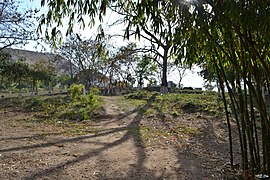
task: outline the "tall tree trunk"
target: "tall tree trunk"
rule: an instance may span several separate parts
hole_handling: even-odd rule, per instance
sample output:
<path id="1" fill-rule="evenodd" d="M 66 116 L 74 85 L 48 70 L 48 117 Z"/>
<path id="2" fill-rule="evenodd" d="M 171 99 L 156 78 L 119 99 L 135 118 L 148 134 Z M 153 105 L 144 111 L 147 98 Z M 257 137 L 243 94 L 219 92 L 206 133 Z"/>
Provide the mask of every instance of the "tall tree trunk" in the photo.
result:
<path id="1" fill-rule="evenodd" d="M 166 94 L 168 94 L 168 89 L 167 74 L 167 67 L 168 61 L 167 63 L 168 59 L 168 50 L 166 47 L 164 50 L 163 60 L 162 73 L 162 80 L 161 89 L 161 93 Z"/>

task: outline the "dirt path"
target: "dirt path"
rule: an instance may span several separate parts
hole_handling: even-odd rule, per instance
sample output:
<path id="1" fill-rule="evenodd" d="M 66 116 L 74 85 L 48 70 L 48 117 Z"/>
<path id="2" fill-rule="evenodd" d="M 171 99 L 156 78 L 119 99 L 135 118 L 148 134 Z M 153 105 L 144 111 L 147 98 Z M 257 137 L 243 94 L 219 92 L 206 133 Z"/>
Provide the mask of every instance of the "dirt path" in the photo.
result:
<path id="1" fill-rule="evenodd" d="M 54 130 L 54 126 L 42 124 L 32 124 L 21 126 L 15 120 L 24 116 L 23 112 L 17 112 L 6 110 L 0 112 L 0 179 L 63 179 L 67 180 L 84 179 L 174 179 L 222 179 L 221 168 L 228 160 L 228 155 L 227 143 L 224 139 L 224 125 L 221 121 L 214 124 L 208 124 L 208 120 L 203 120 L 202 124 L 203 130 L 207 132 L 207 136 L 203 136 L 195 138 L 183 139 L 176 145 L 169 144 L 158 147 L 149 146 L 144 143 L 142 135 L 140 133 L 140 125 L 146 123 L 142 112 L 134 110 L 125 113 L 120 110 L 114 102 L 114 97 L 106 97 L 106 115 L 95 122 L 94 126 L 96 131 L 87 135 L 73 136 L 64 135 Z M 147 108 L 151 102 L 149 102 L 142 108 Z"/>

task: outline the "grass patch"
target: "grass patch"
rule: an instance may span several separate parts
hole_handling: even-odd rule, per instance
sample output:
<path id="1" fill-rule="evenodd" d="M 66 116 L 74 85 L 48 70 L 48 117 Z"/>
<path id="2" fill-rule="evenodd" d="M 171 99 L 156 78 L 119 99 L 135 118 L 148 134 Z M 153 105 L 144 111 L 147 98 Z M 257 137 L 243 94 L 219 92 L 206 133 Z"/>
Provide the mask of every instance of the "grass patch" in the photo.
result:
<path id="1" fill-rule="evenodd" d="M 31 117 L 29 117 L 25 119 L 19 119 L 16 121 L 19 125 L 32 130 L 42 132 L 41 134 L 48 136 L 53 135 L 59 134 L 69 136 L 80 135 L 84 135 L 88 134 L 97 133 L 97 129 L 93 127 L 93 125 L 87 121 L 75 121 L 77 122 L 69 121 L 58 121 L 50 119 L 38 119 Z"/>
<path id="2" fill-rule="evenodd" d="M 102 101 L 99 96 L 92 94 L 86 96 L 80 95 L 73 97 L 63 95 L 55 96 L 38 96 L 32 97 L 10 98 L 5 98 L 0 101 L 0 109 L 10 109 L 7 111 L 21 111 L 22 116 L 15 119 L 13 126 L 20 126 L 37 131 L 49 133 L 57 133 L 67 135 L 82 135 L 96 132 L 96 129 L 92 126 L 93 124 L 89 120 L 94 117 L 94 116 L 104 112 L 104 109 L 102 105 Z"/>
<path id="3" fill-rule="evenodd" d="M 80 96 L 75 99 L 71 98 L 65 100 L 60 103 L 56 101 L 56 102 L 51 103 L 53 102 L 45 103 L 43 104 L 45 111 L 45 115 L 49 116 L 50 118 L 55 119 L 59 121 L 70 120 L 68 121 L 80 120 L 78 121 L 86 120 L 90 120 L 93 116 L 98 114 L 102 112 L 103 110 L 102 104 L 100 99 L 96 96 L 89 94 L 91 95 L 84 96 Z"/>
<path id="4" fill-rule="evenodd" d="M 86 96 L 80 96 L 75 99 L 65 96 L 61 96 L 39 97 L 15 98 L 7 98 L 2 100 L 0 104 L 1 109 L 5 108 L 20 109 L 26 112 L 34 112 L 38 115 L 34 118 L 41 120 L 50 122 L 51 121 L 63 121 L 67 120 L 72 121 L 77 121 L 90 120 L 94 116 L 104 112 L 104 108 L 103 108 L 101 99 L 97 96 L 91 94 Z"/>
<path id="5" fill-rule="evenodd" d="M 177 127 L 172 130 L 167 129 L 163 128 L 159 128 L 152 126 L 146 125 L 142 125 L 144 126 L 140 126 L 140 134 L 144 143 L 145 144 L 160 145 L 166 143 L 173 143 L 178 140 L 186 136 L 186 135 L 191 136 L 195 136 L 200 134 L 200 132 L 198 128 L 193 127 L 189 127 L 181 126 Z"/>
<path id="6" fill-rule="evenodd" d="M 174 116 L 179 116 L 184 113 L 189 114 L 193 114 L 198 112 L 202 113 L 206 113 L 207 115 L 218 116 L 223 115 L 224 111 L 223 104 L 220 98 L 214 93 L 205 92 L 198 94 L 175 94 L 173 93 L 165 95 L 161 95 L 157 93 L 148 93 L 145 91 L 140 91 L 127 95 L 128 102 L 133 101 L 140 99 L 144 100 L 146 104 L 148 99 L 154 95 L 157 97 L 154 100 L 149 106 L 145 113 L 146 115 L 155 114 L 168 114 Z"/>

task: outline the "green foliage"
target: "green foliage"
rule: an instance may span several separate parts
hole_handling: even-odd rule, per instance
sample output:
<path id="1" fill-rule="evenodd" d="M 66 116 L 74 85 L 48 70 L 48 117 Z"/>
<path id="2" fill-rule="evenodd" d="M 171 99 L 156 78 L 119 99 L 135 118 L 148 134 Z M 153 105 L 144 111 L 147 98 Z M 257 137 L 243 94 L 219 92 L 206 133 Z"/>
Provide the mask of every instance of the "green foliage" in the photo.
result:
<path id="1" fill-rule="evenodd" d="M 100 100 L 95 94 L 89 94 L 86 96 L 81 95 L 73 100 L 71 97 L 64 96 L 46 97 L 42 97 L 20 98 L 6 98 L 1 100 L 0 107 L 3 108 L 13 107 L 17 107 L 29 112 L 36 112 L 40 114 L 40 116 L 45 118 L 44 121 L 51 121 L 55 122 L 60 121 L 73 121 L 80 120 L 78 121 L 86 120 L 90 120 L 92 116 L 103 112 L 103 108 Z"/>
<path id="2" fill-rule="evenodd" d="M 141 88 L 142 88 L 144 79 L 151 81 L 153 76 L 157 73 L 158 69 L 157 65 L 154 63 L 152 57 L 151 57 L 148 55 L 144 55 L 138 59 L 138 61 L 137 65 L 135 69 L 136 75 L 138 79 L 138 83 Z"/>
<path id="3" fill-rule="evenodd" d="M 140 1 L 120 1 L 102 0 L 86 1 L 82 4 L 80 0 L 70 1 L 72 0 L 64 1 L 42 0 L 43 6 L 47 1 L 50 9 L 46 17 L 41 18 L 41 24 L 52 25 L 55 21 L 57 26 L 62 23 L 62 19 L 67 16 L 70 20 L 68 30 L 72 31 L 75 20 L 75 12 L 79 20 L 86 14 L 90 17 L 93 26 L 96 15 L 101 19 L 106 13 L 106 6 L 114 5 L 116 11 L 120 11 L 124 15 L 124 19 L 127 26 L 125 36 L 126 38 L 135 33 L 138 37 L 142 36 L 141 30 L 146 34 L 157 49 L 161 48 L 164 50 L 164 54 L 160 56 L 156 50 L 157 56 L 163 57 L 163 68 L 162 86 L 166 86 L 166 66 L 168 54 L 173 54 L 180 60 L 185 59 L 187 64 L 206 64 L 210 79 L 218 79 L 222 91 L 225 111 L 229 110 L 227 106 L 230 103 L 234 113 L 234 117 L 237 123 L 242 157 L 242 168 L 245 174 L 250 174 L 254 178 L 255 173 L 261 173 L 270 174 L 270 128 L 269 109 L 264 99 L 263 89 L 270 91 L 270 50 L 269 46 L 270 42 L 270 6 L 269 1 L 249 0 L 243 1 L 235 0 L 219 1 L 221 0 L 201 1 L 158 1 L 154 0 Z M 203 104 L 197 104 L 195 99 L 182 106 L 188 109 L 209 109 Z M 180 97 L 158 96 L 160 108 L 166 110 L 164 101 L 170 101 L 170 97 L 178 99 Z M 230 115 L 226 113 L 229 134 L 230 144 L 232 146 L 232 136 L 230 128 Z M 261 138 L 255 140 L 254 136 L 258 137 L 256 128 L 258 123 L 262 125 Z M 257 120 L 254 112 L 257 108 L 260 114 L 260 121 Z M 225 92 L 225 87 L 228 90 L 230 101 L 226 101 Z M 231 165 L 233 165 L 233 157 L 232 148 L 230 146 L 231 161 Z M 57 31 L 53 29 L 52 37 L 55 37 Z"/>
<path id="4" fill-rule="evenodd" d="M 7 72 L 6 73 L 7 69 L 6 71 L 7 68 L 10 64 L 10 59 L 7 55 L 1 54 L 0 55 L 0 77 L 3 78 Z"/>
<path id="5" fill-rule="evenodd" d="M 143 105 L 148 102 L 146 101 L 149 99 L 139 99 L 127 98 L 128 95 L 124 95 L 126 96 L 116 96 L 113 98 L 117 101 L 112 102 L 115 104 L 121 109 L 119 110 L 126 112 L 131 111 L 138 108 L 139 107 L 143 106 Z"/>
<path id="6" fill-rule="evenodd" d="M 62 74 L 58 76 L 57 79 L 57 83 L 58 83 L 61 85 L 59 86 L 63 88 L 69 84 L 72 84 L 73 80 L 70 76 L 71 75 L 66 74 Z"/>
<path id="7" fill-rule="evenodd" d="M 173 115 L 181 113 L 195 113 L 199 112 L 204 113 L 211 115 L 217 116 L 222 115 L 222 108 L 224 107 L 219 105 L 221 101 L 220 100 L 216 94 L 204 93 L 202 94 L 171 94 L 160 96 L 158 96 L 157 100 L 157 104 L 162 111 L 171 113 Z"/>
<path id="8" fill-rule="evenodd" d="M 48 85 L 52 87 L 56 85 L 56 82 L 57 76 L 55 67 L 52 64 L 43 62 L 39 62 L 33 65 L 28 64 L 22 60 L 17 60 L 15 61 L 11 59 L 9 55 L 0 55 L 0 79 L 1 83 L 0 83 L 3 89 L 7 89 L 15 91 L 20 91 L 24 88 L 28 89 L 32 88 L 32 90 L 38 90 L 38 87 L 44 87 L 48 88 Z"/>
<path id="9" fill-rule="evenodd" d="M 72 85 L 70 91 L 71 97 L 63 96 L 41 97 L 21 98 L 23 99 L 15 98 L 6 98 L 2 100 L 0 105 L 3 107 L 12 106 L 19 107 L 27 111 L 34 112 L 39 112 L 45 116 L 49 120 L 59 121 L 70 120 L 72 121 L 77 120 L 89 120 L 94 115 L 98 114 L 103 111 L 101 101 L 97 95 L 100 91 L 96 88 L 92 88 L 89 94 L 85 96 L 82 93 L 83 85 Z"/>
<path id="10" fill-rule="evenodd" d="M 0 104 L 0 108 L 6 108 L 19 107 L 19 108 L 23 107 L 23 101 L 22 103 L 21 99 L 15 98 L 3 98 L 5 99 L 1 99 Z"/>
<path id="11" fill-rule="evenodd" d="M 101 93 L 99 88 L 95 87 L 91 87 L 90 89 L 90 93 L 94 95 L 100 95 L 100 93 Z"/>
<path id="12" fill-rule="evenodd" d="M 72 33 L 70 36 L 68 36 L 62 44 L 57 45 L 57 53 L 63 57 L 69 62 L 67 66 L 68 66 L 69 72 L 72 79 L 71 83 L 80 83 L 84 82 L 84 84 L 87 89 L 93 85 L 97 84 L 96 80 L 100 81 L 105 76 L 100 72 L 104 72 L 104 68 L 108 66 L 106 61 L 107 57 L 105 47 L 95 40 L 91 38 L 87 39 L 82 38 L 79 34 Z M 79 70 L 77 73 L 73 71 L 74 67 Z"/>
<path id="13" fill-rule="evenodd" d="M 68 91 L 72 99 L 74 99 L 74 100 L 80 97 L 82 97 L 83 93 L 83 91 L 84 85 L 82 84 L 72 84 Z"/>
<path id="14" fill-rule="evenodd" d="M 214 0 L 204 4 L 194 4 L 194 10 L 193 15 L 194 21 L 194 25 L 186 38 L 188 46 L 187 49 L 187 57 L 190 63 L 196 63 L 205 65 L 204 74 L 209 80 L 217 79 L 223 95 L 223 101 L 226 113 L 227 123 L 229 132 L 230 146 L 231 165 L 233 165 L 232 136 L 230 125 L 231 121 L 231 117 L 228 112 L 230 104 L 236 122 L 238 127 L 238 132 L 240 139 L 240 146 L 242 158 L 242 168 L 245 172 L 249 172 L 254 179 L 254 174 L 262 172 L 268 174 L 270 173 L 270 117 L 267 111 L 267 105 L 264 99 L 265 93 L 262 93 L 262 89 L 267 89 L 270 93 L 270 71 L 269 54 L 270 56 L 269 45 L 270 39 L 269 33 L 270 27 L 269 20 L 270 6 L 269 1 L 258 1 L 254 0 L 240 1 L 233 0 L 223 1 Z M 225 97 L 225 90 L 228 90 L 229 100 Z M 259 110 L 259 121 L 256 116 L 256 110 Z M 262 130 L 257 129 L 259 123 L 263 126 Z M 262 133 L 261 138 L 254 138 L 254 136 L 259 137 L 258 132 Z"/>
<path id="15" fill-rule="evenodd" d="M 96 95 L 92 94 L 91 93 L 86 96 L 77 93 L 77 94 L 70 98 L 72 99 L 60 105 L 61 106 L 51 103 L 47 103 L 45 104 L 45 108 L 47 115 L 51 116 L 51 118 L 55 118 L 62 121 L 65 120 L 90 120 L 93 115 L 97 114 L 102 110 L 102 106 L 100 101 Z"/>
<path id="16" fill-rule="evenodd" d="M 29 76 L 30 69 L 28 65 L 24 62 L 20 60 L 16 61 L 11 60 L 9 55 L 0 55 L 0 72 L 1 84 L 3 84 L 3 87 L 8 88 L 6 87 L 11 87 L 12 83 L 14 83 L 16 89 L 16 87 L 20 88 L 22 86 L 22 82 L 27 80 L 27 79 Z"/>
<path id="17" fill-rule="evenodd" d="M 43 15 L 41 19 L 39 28 L 41 32 L 41 28 L 42 25 L 52 26 L 53 22 L 59 24 L 52 28 L 52 32 L 46 32 L 47 38 L 51 40 L 55 43 L 55 39 L 57 39 L 57 30 L 59 25 L 62 25 L 62 21 L 65 17 L 69 19 L 69 27 L 66 34 L 72 34 L 74 22 L 78 22 L 84 26 L 84 18 L 81 14 L 87 14 L 93 23 L 97 15 L 101 20 L 106 12 L 106 7 L 110 6 L 111 9 L 123 16 L 122 21 L 126 26 L 124 37 L 128 39 L 133 35 L 138 39 L 143 38 L 151 43 L 151 48 L 145 49 L 143 51 L 152 53 L 155 59 L 162 70 L 162 77 L 161 79 L 164 93 L 167 93 L 168 86 L 167 79 L 168 61 L 171 60 L 180 59 L 184 58 L 184 48 L 185 42 L 182 38 L 184 37 L 184 33 L 191 25 L 189 8 L 185 6 L 175 6 L 174 1 L 158 1 L 154 0 L 142 1 L 125 1 L 121 0 L 117 1 L 105 0 L 85 1 L 84 3 L 80 3 L 80 1 L 67 1 L 70 2 L 60 1 L 44 0 L 42 4 L 48 3 L 49 9 L 47 15 Z M 142 85 L 142 79 L 148 76 L 141 75 L 139 78 L 139 84 Z M 100 36 L 104 38 L 104 32 L 101 28 L 98 40 Z M 159 53 L 161 48 L 164 53 Z"/>

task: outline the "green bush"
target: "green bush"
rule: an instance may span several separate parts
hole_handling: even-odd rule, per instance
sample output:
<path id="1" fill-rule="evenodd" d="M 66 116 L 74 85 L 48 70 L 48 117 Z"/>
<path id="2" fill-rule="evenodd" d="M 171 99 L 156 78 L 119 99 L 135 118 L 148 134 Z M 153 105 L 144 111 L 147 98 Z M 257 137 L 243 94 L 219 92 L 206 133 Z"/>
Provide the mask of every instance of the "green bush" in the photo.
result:
<path id="1" fill-rule="evenodd" d="M 50 115 L 59 120 L 89 120 L 93 115 L 98 113 L 102 106 L 98 99 L 97 94 L 99 93 L 98 89 L 94 88 L 95 89 L 91 89 L 90 94 L 84 96 L 82 92 L 83 88 L 83 85 L 79 84 L 81 85 L 72 85 L 69 91 L 70 95 L 70 101 L 66 102 L 61 105 L 58 105 L 58 107 L 51 105 L 47 105 L 47 114 Z"/>
<path id="2" fill-rule="evenodd" d="M 83 96 L 83 91 L 84 85 L 82 84 L 72 84 L 68 91 L 68 92 L 72 98 L 73 99 L 75 99 L 81 96 L 82 94 Z"/>
<path id="3" fill-rule="evenodd" d="M 96 95 L 100 95 L 101 94 L 99 88 L 95 87 L 91 87 L 93 88 L 90 88 L 90 94 Z"/>
<path id="4" fill-rule="evenodd" d="M 73 100 L 65 106 L 63 106 L 58 110 L 60 110 L 58 114 L 57 115 L 56 114 L 57 118 L 64 120 L 88 120 L 97 112 L 98 112 L 101 107 L 101 103 L 97 100 L 97 96 L 92 94 L 88 94 L 87 96 L 83 96 L 83 95 L 80 96 L 75 99 L 71 99 Z"/>

